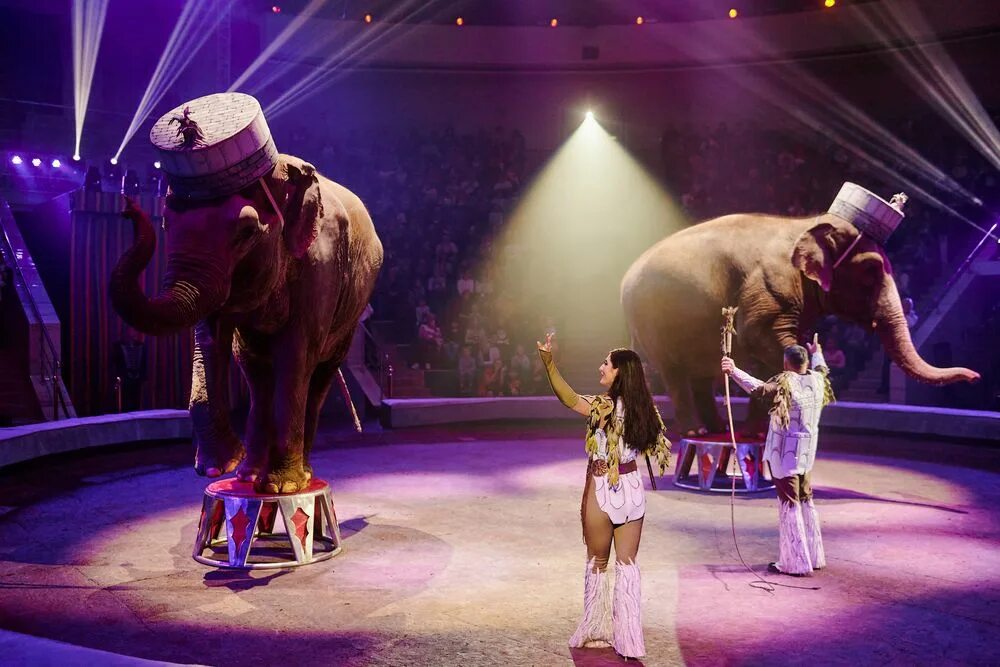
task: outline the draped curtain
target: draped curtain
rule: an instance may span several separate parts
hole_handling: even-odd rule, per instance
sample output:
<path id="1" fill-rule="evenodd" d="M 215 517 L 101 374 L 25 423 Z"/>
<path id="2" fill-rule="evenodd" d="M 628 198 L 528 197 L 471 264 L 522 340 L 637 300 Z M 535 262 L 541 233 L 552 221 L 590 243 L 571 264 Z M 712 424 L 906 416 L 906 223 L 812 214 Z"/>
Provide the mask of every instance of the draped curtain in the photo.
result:
<path id="1" fill-rule="evenodd" d="M 120 216 L 121 196 L 113 193 L 87 192 L 80 190 L 72 198 L 70 266 L 70 343 L 71 365 L 70 391 L 78 414 L 89 415 L 116 412 L 113 346 L 125 336 L 126 326 L 111 306 L 108 294 L 108 283 L 112 268 L 133 240 L 132 224 Z M 191 330 L 175 335 L 145 338 L 147 373 L 140 404 L 143 409 L 186 408 L 189 396 L 193 337 Z M 147 294 L 155 294 L 159 289 L 166 266 L 163 232 L 161 228 L 163 200 L 148 195 L 140 197 L 140 205 L 150 214 L 157 232 L 157 248 L 141 279 Z"/>

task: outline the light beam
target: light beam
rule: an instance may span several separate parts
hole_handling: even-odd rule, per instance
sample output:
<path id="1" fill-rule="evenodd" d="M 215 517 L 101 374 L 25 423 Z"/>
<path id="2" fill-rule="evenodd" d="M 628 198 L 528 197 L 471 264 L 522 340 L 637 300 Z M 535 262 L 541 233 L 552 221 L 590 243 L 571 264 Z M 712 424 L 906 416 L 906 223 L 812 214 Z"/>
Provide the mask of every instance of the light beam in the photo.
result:
<path id="1" fill-rule="evenodd" d="M 97 58 L 104 28 L 108 4 L 108 0 L 73 0 L 71 13 L 72 29 L 72 43 L 74 78 L 74 100 L 75 132 L 74 155 L 79 155 L 82 138 L 82 132 L 86 115 Z"/>
<path id="2" fill-rule="evenodd" d="M 187 0 L 147 86 L 132 120 L 118 149 L 115 154 L 116 158 L 120 156 L 125 147 L 137 131 L 139 127 L 186 68 L 229 11 L 234 0 Z"/>

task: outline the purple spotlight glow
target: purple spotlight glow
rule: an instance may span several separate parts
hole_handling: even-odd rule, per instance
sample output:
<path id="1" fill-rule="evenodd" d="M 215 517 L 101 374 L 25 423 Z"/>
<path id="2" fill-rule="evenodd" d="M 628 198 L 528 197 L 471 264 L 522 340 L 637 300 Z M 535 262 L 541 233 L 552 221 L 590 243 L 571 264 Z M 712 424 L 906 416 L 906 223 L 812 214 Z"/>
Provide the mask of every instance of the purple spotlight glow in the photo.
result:
<path id="1" fill-rule="evenodd" d="M 60 168 L 61 166 L 61 161 L 57 158 L 56 158 L 51 161 L 51 166 L 54 168 Z"/>
<path id="2" fill-rule="evenodd" d="M 32 165 L 38 168 L 41 164 L 41 159 L 36 157 L 31 160 Z"/>
<path id="3" fill-rule="evenodd" d="M 115 165 L 119 164 L 118 163 L 118 161 L 117 157 L 112 157 L 110 160 L 110 164 Z"/>
<path id="4" fill-rule="evenodd" d="M 19 165 L 23 163 L 23 159 L 18 155 L 13 155 L 10 160 L 12 164 L 17 165 Z"/>
<path id="5" fill-rule="evenodd" d="M 158 170 L 159 169 L 161 168 L 161 162 L 159 161 L 155 161 L 153 164 L 154 168 Z"/>
<path id="6" fill-rule="evenodd" d="M 81 157 L 79 153 L 77 153 L 72 156 L 73 161 L 80 161 L 81 159 Z"/>

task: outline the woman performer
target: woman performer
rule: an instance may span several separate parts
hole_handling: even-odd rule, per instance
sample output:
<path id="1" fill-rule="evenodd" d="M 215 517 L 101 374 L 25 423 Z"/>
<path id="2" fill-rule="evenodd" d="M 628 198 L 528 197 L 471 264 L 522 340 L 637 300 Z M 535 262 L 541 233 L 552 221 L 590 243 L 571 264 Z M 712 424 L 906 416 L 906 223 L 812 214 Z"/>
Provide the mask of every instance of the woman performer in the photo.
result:
<path id="1" fill-rule="evenodd" d="M 584 616 L 569 642 L 570 648 L 611 644 L 622 657 L 642 657 L 645 653 L 640 611 L 641 592 L 639 567 L 636 562 L 645 508 L 643 484 L 637 465 L 639 454 L 656 455 L 662 475 L 668 464 L 670 443 L 665 437 L 663 424 L 649 391 L 639 356 L 632 350 L 621 348 L 611 351 L 600 367 L 600 384 L 607 389 L 607 394 L 580 396 L 568 385 L 554 365 L 551 351 L 553 334 L 547 334 L 545 344 L 538 343 L 538 350 L 554 393 L 565 406 L 589 418 L 586 445 L 589 462 L 581 507 L 584 541 L 588 552 L 584 580 Z M 613 596 L 607 570 L 612 542 L 615 548 L 616 574 Z"/>

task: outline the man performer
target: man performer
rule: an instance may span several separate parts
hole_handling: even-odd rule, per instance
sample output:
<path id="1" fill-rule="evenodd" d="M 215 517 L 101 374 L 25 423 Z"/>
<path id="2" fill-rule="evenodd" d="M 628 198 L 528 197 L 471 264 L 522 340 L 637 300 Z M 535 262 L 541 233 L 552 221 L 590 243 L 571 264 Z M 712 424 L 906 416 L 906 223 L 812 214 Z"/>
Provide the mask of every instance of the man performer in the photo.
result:
<path id="1" fill-rule="evenodd" d="M 788 346 L 784 352 L 784 371 L 767 382 L 763 382 L 738 368 L 730 358 L 724 357 L 721 364 L 722 371 L 728 375 L 755 400 L 764 400 L 770 406 L 770 423 L 763 455 L 769 466 L 779 501 L 779 560 L 769 564 L 769 571 L 797 576 L 805 576 L 826 565 L 818 514 L 813 503 L 810 473 L 814 463 L 818 437 L 818 424 L 822 408 L 834 399 L 827 376 L 828 370 L 816 335 L 807 350 L 799 345 Z"/>

